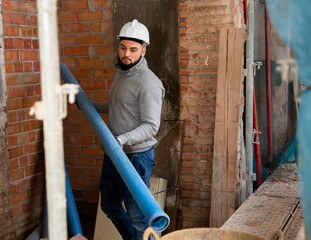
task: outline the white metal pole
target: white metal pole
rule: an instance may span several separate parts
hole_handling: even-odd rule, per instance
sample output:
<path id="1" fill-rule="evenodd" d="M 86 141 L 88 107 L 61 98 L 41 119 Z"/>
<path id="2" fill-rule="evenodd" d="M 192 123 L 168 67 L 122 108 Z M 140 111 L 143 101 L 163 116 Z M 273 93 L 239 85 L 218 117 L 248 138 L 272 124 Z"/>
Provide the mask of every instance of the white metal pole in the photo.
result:
<path id="1" fill-rule="evenodd" d="M 57 17 L 57 0 L 37 0 L 38 13 L 39 33 L 40 61 L 42 97 L 42 107 L 41 112 L 43 121 L 44 137 L 45 159 L 46 182 L 48 213 L 48 231 L 50 240 L 63 240 L 67 239 L 66 200 L 65 185 L 64 158 L 63 139 L 63 130 L 61 114 L 61 107 L 60 94 L 61 96 L 60 78 L 59 55 Z"/>
<path id="2" fill-rule="evenodd" d="M 246 157 L 246 192 L 248 198 L 253 192 L 253 133 L 253 82 L 254 60 L 254 0 L 247 0 L 247 33 L 246 56 L 246 114 Z"/>

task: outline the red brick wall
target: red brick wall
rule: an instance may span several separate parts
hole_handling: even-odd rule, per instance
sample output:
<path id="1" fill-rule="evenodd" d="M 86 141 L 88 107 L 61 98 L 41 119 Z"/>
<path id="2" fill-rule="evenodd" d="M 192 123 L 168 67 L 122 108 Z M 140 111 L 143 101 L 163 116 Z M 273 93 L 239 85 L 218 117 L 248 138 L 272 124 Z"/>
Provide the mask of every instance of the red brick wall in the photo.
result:
<path id="1" fill-rule="evenodd" d="M 43 144 L 42 135 L 42 123 L 29 114 L 29 110 L 32 105 L 41 98 L 41 92 L 39 76 L 39 61 L 38 40 L 37 17 L 36 1 L 31 1 L 2 0 L 2 9 L 4 40 L 4 53 L 7 94 L 8 126 L 8 143 L 10 175 L 11 195 L 11 219 L 8 226 L 2 234 L 13 237 L 11 239 L 24 239 L 27 231 L 35 226 L 41 219 L 41 212 L 43 204 L 44 178 Z"/>
<path id="2" fill-rule="evenodd" d="M 216 91 L 218 48 L 219 28 L 226 26 L 241 26 L 242 4 L 239 0 L 222 1 L 224 0 L 206 1 L 190 1 L 179 0 L 179 19 L 180 49 L 179 53 L 180 61 L 180 81 L 181 107 L 180 118 L 186 120 L 184 133 L 182 137 L 181 156 L 182 165 L 181 174 L 182 197 L 180 206 L 182 214 L 180 226 L 184 228 L 195 227 L 205 227 L 209 225 L 209 219 L 211 199 L 213 145 Z"/>
<path id="3" fill-rule="evenodd" d="M 113 66 L 113 51 L 112 18 L 112 2 L 109 0 L 68 0 L 66 1 L 58 1 L 58 13 L 60 49 L 61 61 L 67 65 L 80 85 L 91 101 L 108 101 L 108 91 L 112 82 Z M 81 111 L 78 110 L 75 105 L 70 105 L 68 117 L 64 121 L 65 151 L 65 158 L 67 170 L 76 200 L 81 200 L 94 202 L 98 201 L 99 180 L 103 156 L 103 152 L 99 146 L 99 141 L 94 132 Z M 101 116 L 106 120 L 107 116 Z"/>

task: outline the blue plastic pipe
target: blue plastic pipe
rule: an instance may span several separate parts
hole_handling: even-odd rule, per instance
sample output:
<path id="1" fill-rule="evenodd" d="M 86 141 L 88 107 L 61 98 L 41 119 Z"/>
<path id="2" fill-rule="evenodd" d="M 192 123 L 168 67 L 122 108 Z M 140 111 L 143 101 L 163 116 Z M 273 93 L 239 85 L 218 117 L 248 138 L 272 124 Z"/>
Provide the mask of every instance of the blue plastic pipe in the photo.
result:
<path id="1" fill-rule="evenodd" d="M 143 213 L 147 221 L 148 225 L 152 227 L 155 231 L 159 232 L 163 231 L 168 227 L 170 220 L 168 216 L 160 207 L 128 158 L 119 145 L 101 117 L 87 97 L 70 71 L 64 63 L 60 63 L 61 72 L 61 76 L 64 82 L 79 85 L 79 92 L 76 96 L 76 102 L 79 107 L 91 125 L 99 139 L 105 148 L 106 152 L 111 159 L 114 165 Z"/>
<path id="2" fill-rule="evenodd" d="M 79 217 L 75 202 L 72 190 L 69 179 L 68 174 L 66 169 L 65 167 L 66 181 L 66 187 L 67 207 L 67 221 L 69 230 L 69 234 L 72 236 L 74 236 L 78 234 L 81 234 L 83 237 L 83 233 Z"/>

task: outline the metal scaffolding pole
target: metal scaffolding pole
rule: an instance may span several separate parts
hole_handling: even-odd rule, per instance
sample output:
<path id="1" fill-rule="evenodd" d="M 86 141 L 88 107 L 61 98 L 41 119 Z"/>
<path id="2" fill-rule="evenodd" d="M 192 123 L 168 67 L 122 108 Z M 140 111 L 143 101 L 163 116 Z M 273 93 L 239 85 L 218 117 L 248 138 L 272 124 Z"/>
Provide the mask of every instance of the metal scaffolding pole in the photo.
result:
<path id="1" fill-rule="evenodd" d="M 246 172 L 245 176 L 246 184 L 246 197 L 250 196 L 253 192 L 253 182 L 254 178 L 253 169 L 253 83 L 254 61 L 254 0 L 248 0 L 247 5 L 247 33 L 246 56 L 246 131 L 245 135 L 246 139 Z"/>
<path id="2" fill-rule="evenodd" d="M 50 240 L 63 240 L 67 239 L 67 220 L 65 183 L 64 160 L 62 115 L 61 113 L 62 103 L 62 90 L 60 84 L 59 55 L 57 17 L 57 0 L 37 0 L 38 14 L 39 36 L 40 58 L 41 77 L 42 99 L 42 105 L 37 106 L 36 117 L 43 120 L 45 157 L 46 186 L 47 194 L 48 216 L 48 231 Z"/>

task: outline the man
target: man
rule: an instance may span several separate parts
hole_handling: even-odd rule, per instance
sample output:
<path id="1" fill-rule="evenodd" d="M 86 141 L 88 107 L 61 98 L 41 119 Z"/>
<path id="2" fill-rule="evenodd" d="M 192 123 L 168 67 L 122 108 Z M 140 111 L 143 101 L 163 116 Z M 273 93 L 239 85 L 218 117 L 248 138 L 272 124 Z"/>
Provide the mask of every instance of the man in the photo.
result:
<path id="1" fill-rule="evenodd" d="M 146 46 L 149 45 L 149 33 L 147 28 L 136 20 L 125 24 L 117 37 L 119 40 L 118 59 L 114 66 L 115 68 L 115 73 L 112 85 L 109 94 L 109 103 L 93 103 L 98 112 L 103 113 L 109 113 L 108 120 L 108 126 L 111 131 L 148 188 L 150 187 L 150 180 L 153 167 L 155 163 L 154 158 L 154 145 L 156 142 L 155 135 L 157 134 L 160 124 L 162 102 L 164 97 L 164 89 L 162 83 L 152 71 L 148 68 L 146 59 L 144 57 L 146 53 Z M 121 235 L 123 239 L 130 240 L 138 239 L 141 240 L 144 232 L 147 227 L 146 219 L 108 156 L 105 153 L 102 169 L 102 173 L 100 182 L 101 200 L 101 207 L 103 211 L 111 220 Z M 124 201 L 125 211 L 122 205 Z"/>

